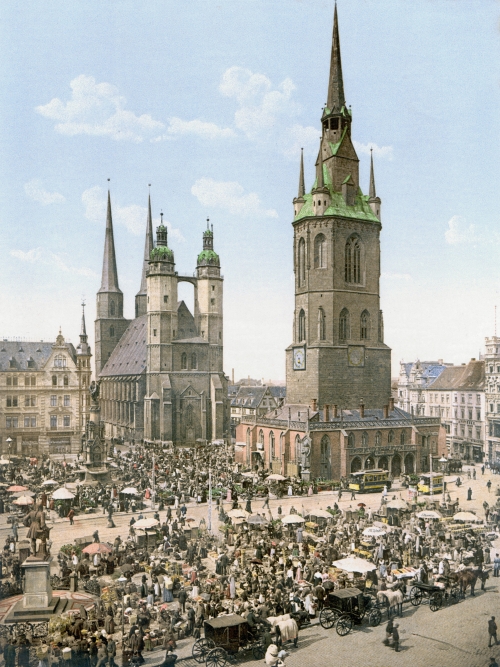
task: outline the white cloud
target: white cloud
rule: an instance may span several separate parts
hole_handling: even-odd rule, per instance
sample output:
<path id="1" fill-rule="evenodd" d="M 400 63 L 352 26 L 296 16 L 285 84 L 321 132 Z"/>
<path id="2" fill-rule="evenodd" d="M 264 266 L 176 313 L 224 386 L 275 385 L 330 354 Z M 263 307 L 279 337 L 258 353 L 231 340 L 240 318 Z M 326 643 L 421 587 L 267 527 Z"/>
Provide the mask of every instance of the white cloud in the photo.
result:
<path id="1" fill-rule="evenodd" d="M 233 66 L 225 71 L 220 82 L 219 89 L 222 95 L 236 100 L 240 106 L 235 113 L 234 121 L 237 128 L 244 132 L 248 138 L 255 139 L 267 134 L 277 125 L 280 116 L 298 114 L 298 105 L 290 99 L 296 87 L 291 79 L 287 78 L 274 89 L 272 83 L 268 77 L 262 74 L 254 73 L 249 69 Z"/>
<path id="2" fill-rule="evenodd" d="M 377 158 L 392 160 L 394 156 L 393 146 L 384 146 L 380 147 L 375 143 L 370 143 L 364 144 L 360 142 L 353 140 L 353 144 L 357 152 L 365 154 L 369 156 L 372 149 L 373 151 L 373 156 Z"/>
<path id="3" fill-rule="evenodd" d="M 466 220 L 462 216 L 455 215 L 448 221 L 448 228 L 445 232 L 445 238 L 447 243 L 451 245 L 456 245 L 464 243 L 473 243 L 480 240 L 478 235 L 477 235 L 475 226 L 471 224 L 467 226 Z"/>
<path id="4" fill-rule="evenodd" d="M 194 135 L 207 139 L 231 138 L 237 136 L 233 129 L 220 127 L 214 123 L 202 121 L 198 119 L 187 121 L 174 117 L 169 120 L 169 125 L 167 129 L 167 134 L 157 139 L 162 139 L 175 136 Z"/>
<path id="5" fill-rule="evenodd" d="M 43 188 L 41 179 L 33 179 L 24 185 L 25 192 L 28 197 L 44 205 L 55 203 L 60 203 L 65 201 L 65 197 L 61 194 L 56 192 L 49 192 Z"/>
<path id="6" fill-rule="evenodd" d="M 315 147 L 319 148 L 319 139 L 321 132 L 321 130 L 312 126 L 303 126 L 299 124 L 295 124 L 288 128 L 287 127 L 286 138 L 286 144 L 284 151 L 285 156 L 291 159 L 297 158 L 300 154 L 301 148 L 307 149 Z"/>
<path id="7" fill-rule="evenodd" d="M 68 265 L 61 255 L 49 251 L 41 247 L 37 247 L 27 251 L 16 249 L 10 251 L 10 255 L 26 263 L 39 263 L 48 266 L 53 266 L 64 272 L 82 276 L 96 278 L 97 274 L 89 268 L 83 267 L 75 267 Z"/>
<path id="8" fill-rule="evenodd" d="M 145 234 L 147 214 L 146 207 L 134 204 L 126 206 L 122 206 L 112 203 L 112 211 L 113 223 L 123 225 L 130 232 L 135 235 Z M 105 190 L 99 186 L 95 186 L 86 190 L 82 194 L 82 199 L 85 209 L 85 217 L 90 220 L 96 222 L 105 223 L 107 206 L 107 196 Z M 169 221 L 163 220 L 173 238 L 181 242 L 186 241 L 179 229 L 173 227 Z M 159 224 L 159 219 L 154 223 Z"/>
<path id="9" fill-rule="evenodd" d="M 275 209 L 263 209 L 260 199 L 256 193 L 245 193 L 244 188 L 237 182 L 228 182 L 216 181 L 211 178 L 203 177 L 195 182 L 191 189 L 191 193 L 199 200 L 202 205 L 210 207 L 217 207 L 228 210 L 232 215 L 247 216 L 261 216 L 273 218 L 279 217 Z"/>
<path id="10" fill-rule="evenodd" d="M 138 116 L 131 111 L 124 109 L 126 99 L 120 95 L 117 87 L 108 83 L 97 83 L 94 77 L 82 74 L 71 81 L 70 86 L 72 91 L 71 98 L 65 103 L 58 98 L 55 98 L 45 105 L 36 106 L 36 111 L 45 117 L 56 121 L 55 130 L 60 133 L 68 136 L 72 136 L 84 134 L 94 136 L 106 136 L 115 140 L 140 142 L 144 139 L 156 135 L 163 130 L 165 126 L 162 122 L 155 120 L 148 114 Z"/>

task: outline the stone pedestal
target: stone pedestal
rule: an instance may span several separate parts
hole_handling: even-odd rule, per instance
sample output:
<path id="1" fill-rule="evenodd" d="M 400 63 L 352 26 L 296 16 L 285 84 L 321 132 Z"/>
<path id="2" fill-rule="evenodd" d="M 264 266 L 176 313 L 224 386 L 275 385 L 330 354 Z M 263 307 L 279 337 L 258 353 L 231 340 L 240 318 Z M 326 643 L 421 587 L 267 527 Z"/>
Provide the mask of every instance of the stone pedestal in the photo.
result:
<path id="1" fill-rule="evenodd" d="M 23 600 L 23 608 L 27 610 L 31 609 L 48 608 L 52 600 L 52 589 L 50 583 L 50 563 L 52 558 L 44 560 L 31 556 L 26 559 L 22 565 L 24 572 L 25 586 Z"/>

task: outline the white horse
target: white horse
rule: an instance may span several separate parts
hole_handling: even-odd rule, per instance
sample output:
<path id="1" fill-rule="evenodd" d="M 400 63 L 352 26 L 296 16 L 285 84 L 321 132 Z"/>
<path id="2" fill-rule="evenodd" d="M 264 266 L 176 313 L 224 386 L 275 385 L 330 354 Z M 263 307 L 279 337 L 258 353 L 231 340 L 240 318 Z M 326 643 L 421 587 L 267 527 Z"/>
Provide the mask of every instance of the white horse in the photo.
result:
<path id="1" fill-rule="evenodd" d="M 394 613 L 402 617 L 402 609 L 404 597 L 402 592 L 399 590 L 386 590 L 384 591 L 379 591 L 377 594 L 377 602 L 384 604 L 388 604 L 389 607 L 388 612 L 389 617 Z"/>

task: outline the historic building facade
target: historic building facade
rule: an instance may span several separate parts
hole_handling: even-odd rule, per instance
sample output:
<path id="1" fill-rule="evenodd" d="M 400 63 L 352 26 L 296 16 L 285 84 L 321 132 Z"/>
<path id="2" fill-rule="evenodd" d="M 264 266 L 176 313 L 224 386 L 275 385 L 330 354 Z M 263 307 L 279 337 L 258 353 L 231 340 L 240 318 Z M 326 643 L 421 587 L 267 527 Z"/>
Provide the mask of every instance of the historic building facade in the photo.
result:
<path id="1" fill-rule="evenodd" d="M 171 441 L 183 446 L 229 437 L 230 422 L 228 391 L 228 381 L 223 371 L 223 280 L 220 270 L 220 260 L 213 246 L 213 228 L 207 228 L 203 235 L 203 247 L 197 258 L 196 275 L 182 277 L 176 270 L 173 250 L 168 246 L 167 229 L 162 222 L 156 231 L 156 244 L 153 243 L 151 204 L 149 199 L 144 258 L 140 289 L 136 297 L 135 319 L 128 321 L 123 317 L 123 294 L 119 288 L 113 237 L 111 202 L 108 194 L 108 203 L 102 285 L 97 295 L 98 315 L 96 322 L 96 359 L 102 360 L 98 376 L 101 383 L 102 411 L 106 437 Z M 190 312 L 185 303 L 177 298 L 179 282 L 190 282 L 194 289 L 194 313 Z"/>
<path id="2" fill-rule="evenodd" d="M 485 436 L 487 444 L 486 449 L 486 454 L 490 463 L 500 464 L 500 337 L 495 336 L 485 339 L 486 350 L 484 359 L 485 365 L 485 398 L 486 432 Z"/>
<path id="3" fill-rule="evenodd" d="M 293 326 L 293 343 L 286 349 L 286 404 L 262 417 L 242 417 L 236 429 L 236 458 L 250 466 L 260 466 L 284 474 L 338 479 L 362 468 L 385 467 L 396 477 L 403 472 L 418 472 L 429 469 L 430 456 L 438 458 L 446 452 L 445 435 L 439 418 L 412 415 L 394 406 L 391 394 L 391 350 L 385 343 L 379 289 L 380 261 L 381 201 L 376 193 L 373 163 L 371 158 L 369 195 L 362 194 L 359 182 L 359 162 L 351 138 L 352 114 L 344 95 L 337 13 L 335 8 L 327 103 L 321 119 L 322 129 L 314 182 L 310 192 L 306 192 L 303 161 L 301 156 L 298 196 L 294 199 L 293 254 L 295 277 L 295 306 Z"/>
<path id="4" fill-rule="evenodd" d="M 434 380 L 436 380 L 446 367 L 452 364 L 445 364 L 443 360 L 422 362 L 418 360 L 410 363 L 401 362 L 397 386 L 397 406 L 407 412 L 417 415 L 426 415 L 425 391 Z"/>
<path id="5" fill-rule="evenodd" d="M 87 341 L 84 315 L 82 315 L 82 325 L 79 344 L 76 349 L 71 343 L 67 343 L 60 331 L 54 343 L 46 342 L 20 342 L 3 340 L 0 344 L 0 443 L 2 456 L 40 456 L 44 454 L 62 458 L 66 455 L 77 455 L 80 449 L 82 433 L 89 418 L 90 399 L 88 389 L 91 379 L 91 351 Z"/>

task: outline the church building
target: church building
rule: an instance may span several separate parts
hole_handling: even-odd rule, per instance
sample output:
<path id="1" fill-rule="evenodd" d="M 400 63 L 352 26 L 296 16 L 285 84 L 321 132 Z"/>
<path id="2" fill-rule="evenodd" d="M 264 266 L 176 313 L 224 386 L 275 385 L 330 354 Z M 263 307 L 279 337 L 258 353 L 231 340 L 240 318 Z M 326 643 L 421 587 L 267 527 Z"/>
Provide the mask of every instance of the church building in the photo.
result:
<path id="1" fill-rule="evenodd" d="M 123 294 L 119 287 L 113 232 L 111 201 L 108 193 L 107 215 L 102 280 L 97 296 L 97 317 L 95 323 L 95 344 L 96 374 L 100 384 L 101 408 L 106 438 L 141 439 L 172 442 L 182 446 L 192 446 L 228 437 L 230 422 L 228 391 L 228 380 L 223 371 L 223 280 L 220 269 L 220 259 L 214 248 L 213 226 L 203 232 L 203 247 L 198 255 L 195 275 L 180 275 L 176 270 L 174 253 L 168 244 L 168 232 L 163 220 L 156 230 L 156 243 L 153 243 L 151 203 L 149 199 L 144 253 L 140 289 L 135 298 L 135 319 L 127 320 L 123 314 Z M 178 301 L 178 286 L 180 282 L 190 282 L 194 289 L 194 313 L 190 312 L 184 301 Z"/>
<path id="2" fill-rule="evenodd" d="M 419 472 L 430 467 L 430 458 L 442 456 L 445 446 L 445 435 L 438 418 L 416 417 L 395 407 L 391 395 L 391 350 L 385 343 L 382 311 L 380 307 L 380 263 L 381 199 L 377 196 L 372 155 L 368 196 L 360 188 L 359 161 L 352 140 L 352 112 L 345 99 L 337 11 L 335 7 L 327 102 L 321 117 L 321 135 L 312 188 L 306 191 L 303 154 L 301 158 L 298 193 L 293 202 L 293 259 L 295 278 L 295 306 L 293 326 L 293 341 L 286 351 L 286 405 L 258 419 L 242 418 L 236 432 L 237 458 L 242 462 L 283 474 L 338 479 L 360 469 L 382 467 L 397 476 L 403 472 Z"/>

